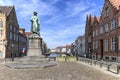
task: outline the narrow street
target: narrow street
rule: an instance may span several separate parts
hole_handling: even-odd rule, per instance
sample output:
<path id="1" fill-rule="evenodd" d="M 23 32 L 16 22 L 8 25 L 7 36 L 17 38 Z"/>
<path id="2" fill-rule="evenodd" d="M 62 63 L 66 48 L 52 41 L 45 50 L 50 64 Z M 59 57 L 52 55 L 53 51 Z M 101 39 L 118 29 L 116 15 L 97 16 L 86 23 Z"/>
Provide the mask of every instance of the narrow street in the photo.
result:
<path id="1" fill-rule="evenodd" d="M 42 69 L 10 69 L 6 67 L 2 64 L 0 64 L 0 80 L 120 80 L 120 77 L 115 76 L 115 73 L 114 76 L 112 72 L 111 74 L 105 72 L 98 69 L 96 69 L 90 66 L 86 65 L 82 63 L 74 62 L 59 62 L 58 66 L 51 67 Z"/>

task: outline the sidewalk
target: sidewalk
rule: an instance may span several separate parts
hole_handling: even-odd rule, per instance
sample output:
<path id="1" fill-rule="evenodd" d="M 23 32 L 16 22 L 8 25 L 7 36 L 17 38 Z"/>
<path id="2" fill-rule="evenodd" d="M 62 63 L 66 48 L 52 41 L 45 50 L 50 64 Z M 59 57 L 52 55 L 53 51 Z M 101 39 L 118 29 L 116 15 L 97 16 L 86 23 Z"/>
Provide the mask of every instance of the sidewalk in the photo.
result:
<path id="1" fill-rule="evenodd" d="M 98 66 L 91 65 L 81 62 L 77 61 L 77 63 L 87 66 L 92 67 L 90 68 L 94 68 L 103 72 L 104 73 L 117 77 L 119 77 L 120 79 L 120 74 L 116 74 L 109 71 L 108 72 L 106 68 L 101 68 Z"/>

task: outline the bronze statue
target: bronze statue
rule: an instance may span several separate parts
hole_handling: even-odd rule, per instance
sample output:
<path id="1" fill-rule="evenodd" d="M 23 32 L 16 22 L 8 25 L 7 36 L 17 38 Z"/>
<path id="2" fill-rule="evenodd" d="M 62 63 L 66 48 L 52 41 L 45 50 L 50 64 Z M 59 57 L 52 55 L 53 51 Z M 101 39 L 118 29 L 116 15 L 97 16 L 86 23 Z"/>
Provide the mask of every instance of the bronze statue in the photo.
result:
<path id="1" fill-rule="evenodd" d="M 34 15 L 32 16 L 31 21 L 32 25 L 31 23 L 31 31 L 33 34 L 37 34 L 40 35 L 40 25 L 39 20 L 37 14 L 37 12 L 33 12 Z"/>

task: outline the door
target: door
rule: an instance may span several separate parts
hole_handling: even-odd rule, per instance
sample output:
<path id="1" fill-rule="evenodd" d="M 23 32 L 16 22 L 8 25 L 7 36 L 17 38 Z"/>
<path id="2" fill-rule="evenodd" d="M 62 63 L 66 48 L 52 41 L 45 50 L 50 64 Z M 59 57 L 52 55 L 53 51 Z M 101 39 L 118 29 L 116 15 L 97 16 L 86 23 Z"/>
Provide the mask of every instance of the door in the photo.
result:
<path id="1" fill-rule="evenodd" d="M 101 50 L 101 59 L 103 59 L 103 40 L 104 39 L 100 40 L 100 42 L 101 48 L 100 46 Z"/>

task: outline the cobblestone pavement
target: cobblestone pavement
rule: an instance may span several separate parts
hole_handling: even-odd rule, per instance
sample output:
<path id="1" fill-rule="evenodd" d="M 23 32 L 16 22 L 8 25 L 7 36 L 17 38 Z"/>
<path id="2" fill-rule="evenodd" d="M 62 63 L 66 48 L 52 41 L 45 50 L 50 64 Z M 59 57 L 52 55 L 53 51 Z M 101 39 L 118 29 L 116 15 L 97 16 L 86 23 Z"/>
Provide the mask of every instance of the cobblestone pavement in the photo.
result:
<path id="1" fill-rule="evenodd" d="M 0 64 L 0 80 L 120 80 L 119 77 L 115 77 L 113 74 L 113 76 L 110 74 L 105 73 L 100 70 L 94 68 L 83 64 L 82 63 L 72 62 L 59 62 L 58 66 L 51 67 L 42 69 L 10 69 L 6 67 L 2 64 Z"/>

